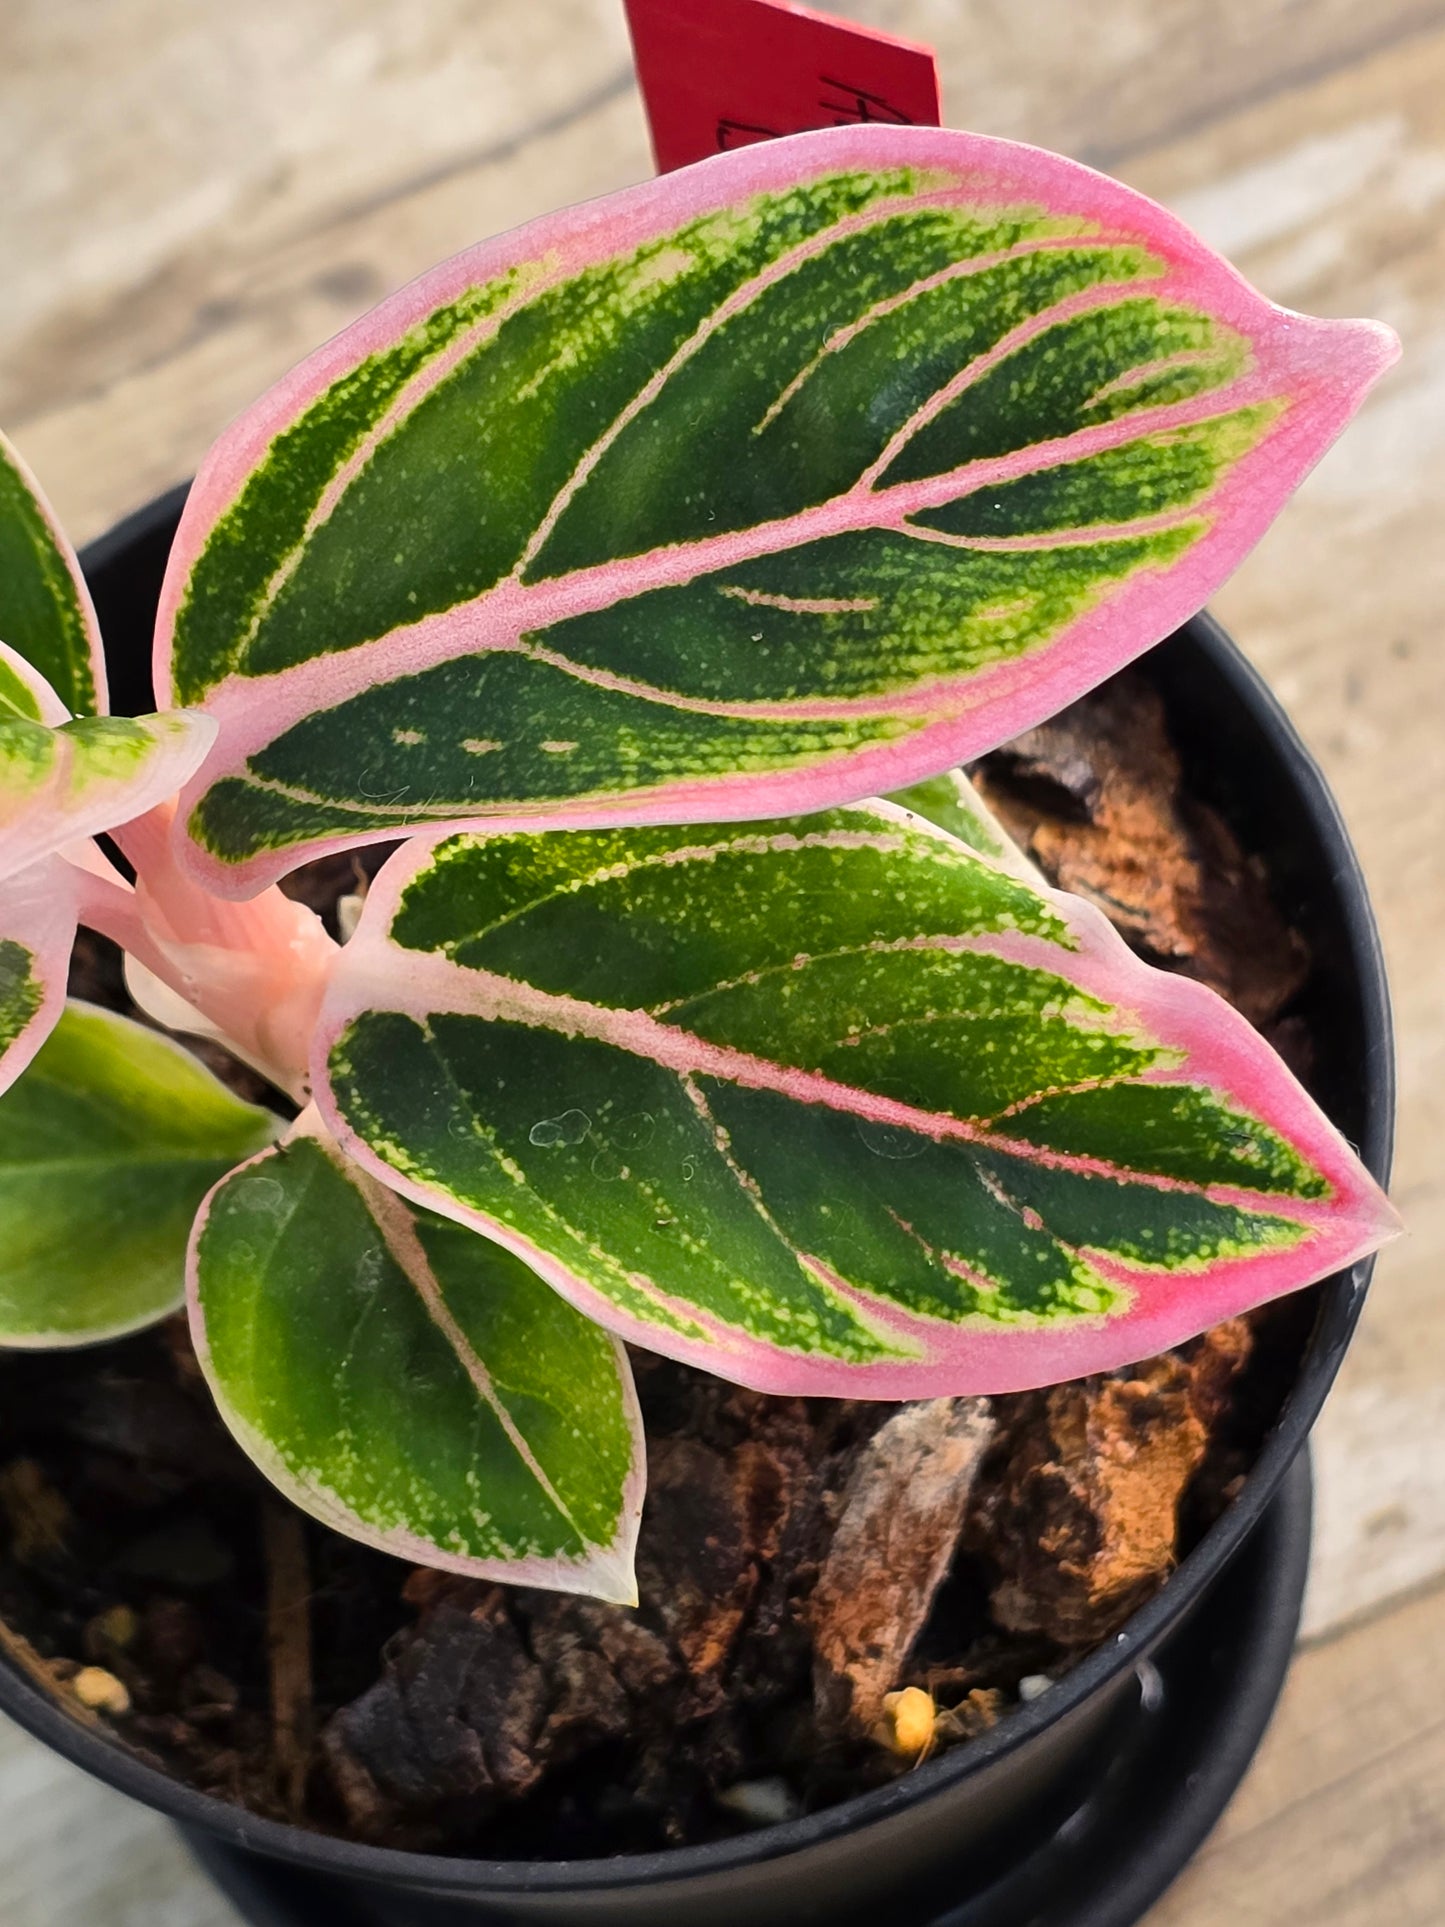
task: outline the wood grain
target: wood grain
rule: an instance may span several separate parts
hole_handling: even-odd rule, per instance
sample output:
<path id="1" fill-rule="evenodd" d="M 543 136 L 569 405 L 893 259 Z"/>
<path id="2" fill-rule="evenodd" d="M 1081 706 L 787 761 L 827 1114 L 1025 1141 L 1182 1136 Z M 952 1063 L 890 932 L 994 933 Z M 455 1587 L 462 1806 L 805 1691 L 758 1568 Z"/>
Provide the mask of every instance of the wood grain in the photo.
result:
<path id="1" fill-rule="evenodd" d="M 1410 1235 L 1383 1257 L 1364 1326 L 1317 1435 L 1321 1519 L 1307 1625 L 1316 1633 L 1445 1568 L 1445 1468 L 1436 1449 L 1445 1412 L 1445 1169 L 1445 973 L 1439 954 L 1445 926 L 1445 662 L 1437 633 L 1445 595 L 1445 302 L 1445 254 L 1438 225 L 1445 202 L 1445 29 L 1386 49 L 1369 62 L 1247 111 L 1131 165 L 1131 179 L 1185 213 L 1277 300 L 1326 313 L 1377 313 L 1400 331 L 1406 356 L 1215 604 L 1281 696 L 1327 772 L 1360 853 L 1384 934 L 1399 1033 L 1400 1111 L 1395 1193 Z"/>
<path id="2" fill-rule="evenodd" d="M 1416 1927 L 1436 1927 L 1445 1915 L 1445 1666 L 1445 1592 L 1436 1589 L 1298 1656 L 1266 1744 L 1220 1827 L 1175 1887 L 1148 1917 L 1147 1927 Z"/>
<path id="3" fill-rule="evenodd" d="M 1398 1183 L 1411 1237 L 1386 1255 L 1362 1331 L 1317 1435 L 1319 1523 L 1305 1651 L 1259 1763 L 1219 1834 L 1150 1926 L 1435 1927 L 1445 1918 L 1445 1594 L 1429 1589 L 1445 1570 L 1445 1161 L 1445 863 L 1445 656 L 1436 635 L 1445 596 L 1445 3 L 1408 0 L 1033 0 L 833 0 L 838 9 L 938 44 L 951 122 L 1057 146 L 1112 170 L 1181 211 L 1273 298 L 1327 314 L 1378 313 L 1401 331 L 1407 357 L 1221 597 L 1216 607 L 1279 691 L 1326 769 L 1360 849 L 1384 930 L 1399 1021 L 1401 1096 Z M 0 14 L 0 411 L 81 540 L 193 468 L 223 422 L 296 359 L 387 290 L 449 252 L 547 208 L 644 177 L 650 165 L 616 0 L 5 0 Z M 227 1917 L 159 1824 L 9 1733 L 0 1736 L 0 1920 L 10 1927 L 218 1927 Z"/>

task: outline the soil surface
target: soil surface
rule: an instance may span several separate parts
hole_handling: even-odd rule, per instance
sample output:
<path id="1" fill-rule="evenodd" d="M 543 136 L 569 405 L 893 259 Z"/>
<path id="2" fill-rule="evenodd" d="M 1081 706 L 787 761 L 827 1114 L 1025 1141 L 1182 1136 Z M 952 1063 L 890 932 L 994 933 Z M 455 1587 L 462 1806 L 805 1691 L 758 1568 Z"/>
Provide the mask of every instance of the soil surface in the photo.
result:
<path id="1" fill-rule="evenodd" d="M 1151 1595 L 1238 1488 L 1291 1382 L 1314 1309 L 1304 1293 L 1128 1369 L 1028 1394 L 895 1405 L 762 1397 L 645 1353 L 633 1352 L 650 1449 L 636 1611 L 415 1570 L 332 1533 L 277 1498 L 214 1415 L 181 1319 L 94 1352 L 0 1356 L 0 1645 L 75 1711 L 180 1778 L 262 1813 L 373 1842 L 502 1858 L 590 1856 L 711 1839 L 822 1806 L 907 1770 L 923 1753 L 965 1741 L 1050 1687 Z M 1186 794 L 1157 695 L 1129 672 L 980 764 L 974 774 L 992 807 L 1047 875 L 1096 903 L 1149 961 L 1203 979 L 1236 1004 L 1308 1081 L 1310 1039 L 1291 1008 L 1310 969 L 1304 946 L 1273 909 L 1266 878 L 1218 816 Z M 113 948 L 83 933 L 71 982 L 75 995 L 128 1009 Z M 382 858 L 314 864 L 294 888 L 330 915 Z M 266 1089 L 222 1053 L 200 1052 L 249 1097 Z"/>

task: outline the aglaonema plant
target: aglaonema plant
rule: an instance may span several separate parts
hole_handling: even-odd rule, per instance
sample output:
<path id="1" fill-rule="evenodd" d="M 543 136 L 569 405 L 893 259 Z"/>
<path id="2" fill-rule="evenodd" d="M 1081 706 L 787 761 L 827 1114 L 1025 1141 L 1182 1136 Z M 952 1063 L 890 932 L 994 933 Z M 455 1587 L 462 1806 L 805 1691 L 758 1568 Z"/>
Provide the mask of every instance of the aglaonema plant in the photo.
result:
<path id="1" fill-rule="evenodd" d="M 280 1489 L 339 1530 L 424 1563 L 628 1600 L 642 1491 L 641 1434 L 623 1339 L 767 1391 L 896 1399 L 1022 1388 L 1121 1365 L 1349 1264 L 1392 1234 L 1394 1214 L 1351 1150 L 1250 1026 L 1205 988 L 1141 964 L 1090 906 L 1048 889 L 983 814 L 958 765 L 1045 718 L 1192 615 L 1254 542 L 1396 353 L 1387 329 L 1274 309 L 1160 208 L 1066 159 L 966 134 L 866 126 L 763 144 L 532 225 L 441 265 L 319 350 L 223 435 L 190 491 L 161 601 L 155 667 L 176 708 L 135 722 L 106 719 L 94 625 L 72 555 L 15 463 L 2 471 L 4 1079 L 35 1063 L 0 1107 L 1 1320 L 11 1343 L 73 1343 L 134 1327 L 179 1302 L 188 1219 L 190 1321 L 225 1421 Z M 125 1019 L 59 1002 L 77 919 L 125 946 L 135 1001 L 170 1028 L 218 1036 L 294 1102 L 290 1124 L 238 1102 L 177 1047 Z M 400 836 L 344 947 L 275 886 L 310 857 Z M 131 866 L 132 883 L 90 838 L 104 831 Z"/>

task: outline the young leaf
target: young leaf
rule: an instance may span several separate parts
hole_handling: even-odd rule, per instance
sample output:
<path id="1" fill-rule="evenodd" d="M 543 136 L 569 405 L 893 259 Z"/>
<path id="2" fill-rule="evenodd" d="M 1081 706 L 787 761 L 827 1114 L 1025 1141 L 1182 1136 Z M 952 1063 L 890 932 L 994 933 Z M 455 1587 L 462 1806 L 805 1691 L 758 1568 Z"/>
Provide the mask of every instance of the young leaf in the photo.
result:
<path id="1" fill-rule="evenodd" d="M 77 874 L 67 862 L 53 855 L 0 883 L 0 1094 L 6 1092 L 31 1062 L 56 1025 L 65 1004 L 68 971 L 77 927 Z"/>
<path id="2" fill-rule="evenodd" d="M 70 712 L 46 679 L 20 652 L 0 641 L 0 722 L 21 721 L 56 727 L 70 720 Z"/>
<path id="3" fill-rule="evenodd" d="M 809 809 L 904 785 L 978 753 L 1057 709 L 1190 616 L 1249 548 L 1397 350 L 1377 324 L 1312 320 L 1271 307 L 1154 203 L 1056 155 L 960 132 L 865 125 L 759 144 L 523 228 L 438 268 L 342 333 L 265 397 L 218 442 L 190 493 L 162 600 L 156 679 L 183 705 L 205 699 L 222 730 L 179 818 L 213 887 L 242 896 L 312 854 L 421 826 L 736 819 Z"/>
<path id="4" fill-rule="evenodd" d="M 1391 1208 L 1346 1145 L 1247 1023 L 1203 986 L 1141 965 L 1090 906 L 1027 884 L 895 805 L 880 803 L 750 826 L 416 839 L 377 878 L 324 1006 L 313 1073 L 320 1111 L 351 1153 L 409 1196 L 499 1239 L 580 1307 L 626 1337 L 767 1391 L 904 1398 L 1024 1388 L 1118 1366 L 1348 1263 L 1392 1235 Z"/>
<path id="5" fill-rule="evenodd" d="M 76 557 L 31 473 L 6 439 L 0 435 L 0 640 L 34 666 L 54 689 L 69 714 L 80 716 L 103 714 L 107 706 L 104 663 L 94 609 Z M 0 696 L 5 695 L 8 679 L 0 669 Z"/>
<path id="6" fill-rule="evenodd" d="M 176 711 L 137 718 L 94 716 L 50 725 L 0 707 L 0 881 L 78 839 L 121 826 L 170 797 L 197 766 L 216 734 L 213 720 L 199 711 Z"/>
<path id="7" fill-rule="evenodd" d="M 195 711 L 131 719 L 89 716 L 73 719 L 47 679 L 18 652 L 0 643 L 0 1093 L 9 1088 L 33 1057 L 60 1015 L 81 898 L 82 876 L 57 853 L 67 848 L 83 868 L 109 869 L 89 839 L 94 833 L 124 825 L 171 795 L 197 766 L 215 732 L 213 720 Z"/>
<path id="8" fill-rule="evenodd" d="M 0 1100 L 0 1345 L 54 1348 L 119 1336 L 174 1310 L 184 1295 L 186 1243 L 197 1206 L 220 1175 L 269 1141 L 278 1123 L 270 1114 L 236 1098 L 191 1055 L 165 1037 L 106 1010 L 72 1002 L 36 1057 L 25 1080 Z"/>
<path id="9" fill-rule="evenodd" d="M 228 1176 L 205 1203 L 192 1240 L 191 1297 L 195 1342 L 222 1415 L 252 1458 L 290 1499 L 335 1529 L 397 1556 L 448 1570 L 636 1602 L 632 1568 L 644 1474 L 640 1421 L 627 1358 L 619 1344 L 564 1303 L 509 1253 L 469 1231 L 408 1206 L 342 1157 L 308 1111 L 285 1142 Z"/>

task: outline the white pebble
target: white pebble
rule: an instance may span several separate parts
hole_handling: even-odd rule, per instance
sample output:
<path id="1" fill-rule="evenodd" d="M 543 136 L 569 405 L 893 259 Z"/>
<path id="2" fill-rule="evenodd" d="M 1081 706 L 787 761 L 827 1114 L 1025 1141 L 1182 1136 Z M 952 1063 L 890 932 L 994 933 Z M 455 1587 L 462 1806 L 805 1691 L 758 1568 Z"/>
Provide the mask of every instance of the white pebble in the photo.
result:
<path id="1" fill-rule="evenodd" d="M 738 1783 L 718 1793 L 717 1799 L 720 1804 L 753 1825 L 762 1826 L 778 1824 L 797 1816 L 801 1809 L 794 1791 L 782 1777 L 768 1777 Z"/>

